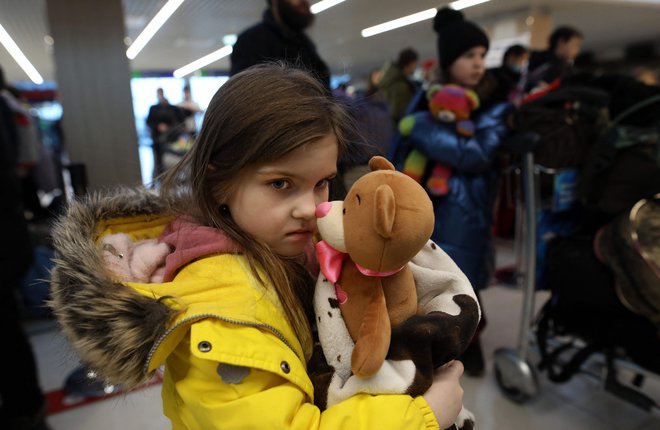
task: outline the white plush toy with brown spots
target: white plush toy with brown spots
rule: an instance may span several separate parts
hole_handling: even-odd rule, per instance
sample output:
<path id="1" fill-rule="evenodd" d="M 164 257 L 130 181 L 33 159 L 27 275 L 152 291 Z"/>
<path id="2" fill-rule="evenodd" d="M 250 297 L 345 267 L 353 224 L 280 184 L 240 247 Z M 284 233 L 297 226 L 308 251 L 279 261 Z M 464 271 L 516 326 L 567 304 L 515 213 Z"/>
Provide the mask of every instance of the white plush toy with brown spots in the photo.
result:
<path id="1" fill-rule="evenodd" d="M 372 171 L 355 182 L 347 194 L 345 200 L 323 203 L 317 209 L 317 224 L 322 240 L 316 245 L 321 271 L 315 288 L 314 307 L 318 332 L 323 354 L 310 364 L 310 373 L 315 386 L 315 402 L 322 408 L 329 407 L 357 393 L 405 393 L 415 396 L 423 394 L 431 385 L 434 369 L 459 356 L 468 344 L 478 324 L 480 311 L 475 294 L 468 280 L 452 260 L 429 239 L 434 223 L 433 206 L 423 188 L 408 176 L 394 170 L 392 164 L 382 157 L 373 157 L 369 164 Z M 457 423 L 458 428 L 472 429 L 473 417 L 464 409 Z"/>

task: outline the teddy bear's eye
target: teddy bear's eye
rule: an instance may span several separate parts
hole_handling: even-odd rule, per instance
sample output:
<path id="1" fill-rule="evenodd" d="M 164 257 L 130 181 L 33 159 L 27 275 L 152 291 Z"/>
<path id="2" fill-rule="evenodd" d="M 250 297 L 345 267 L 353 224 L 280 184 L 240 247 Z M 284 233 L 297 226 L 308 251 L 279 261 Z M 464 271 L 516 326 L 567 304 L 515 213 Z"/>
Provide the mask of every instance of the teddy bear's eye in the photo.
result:
<path id="1" fill-rule="evenodd" d="M 359 205 L 360 203 L 361 205 L 361 199 L 359 195 L 357 194 L 356 193 L 356 197 Z"/>
<path id="2" fill-rule="evenodd" d="M 342 214 L 345 215 L 346 211 L 345 207 L 344 209 L 343 207 Z"/>

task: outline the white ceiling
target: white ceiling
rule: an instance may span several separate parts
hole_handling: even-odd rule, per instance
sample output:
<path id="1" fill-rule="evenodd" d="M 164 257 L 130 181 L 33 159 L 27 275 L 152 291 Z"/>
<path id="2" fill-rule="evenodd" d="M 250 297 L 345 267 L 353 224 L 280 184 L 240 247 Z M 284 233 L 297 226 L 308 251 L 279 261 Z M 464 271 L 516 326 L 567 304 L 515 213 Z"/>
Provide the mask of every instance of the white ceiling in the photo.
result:
<path id="1" fill-rule="evenodd" d="M 416 47 L 422 58 L 435 57 L 435 39 L 430 20 L 365 39 L 360 36 L 361 29 L 432 7 L 441 7 L 449 1 L 419 0 L 347 0 L 343 3 L 317 15 L 315 25 L 308 31 L 320 53 L 335 74 L 350 73 L 354 75 L 361 75 L 395 57 L 399 50 L 408 46 Z M 609 55 L 613 52 L 620 52 L 627 43 L 650 40 L 660 42 L 660 5 L 649 4 L 649 0 L 493 0 L 465 10 L 466 16 L 492 31 L 496 22 L 517 19 L 522 27 L 525 18 L 534 10 L 541 10 L 550 14 L 555 25 L 566 24 L 579 27 L 585 34 L 585 48 L 599 55 Z M 265 4 L 265 0 L 186 0 L 183 4 L 131 64 L 132 70 L 174 70 L 222 46 L 222 37 L 227 34 L 236 33 L 260 20 Z M 46 80 L 55 80 L 52 48 L 43 39 L 49 33 L 46 15 L 46 0 L 0 0 L 0 22 Z M 127 36 L 134 39 L 166 0 L 123 0 Z M 0 47 L 0 61 L 9 81 L 26 81 L 26 76 L 4 49 Z M 208 67 L 219 70 L 228 69 L 230 61 L 226 58 Z"/>

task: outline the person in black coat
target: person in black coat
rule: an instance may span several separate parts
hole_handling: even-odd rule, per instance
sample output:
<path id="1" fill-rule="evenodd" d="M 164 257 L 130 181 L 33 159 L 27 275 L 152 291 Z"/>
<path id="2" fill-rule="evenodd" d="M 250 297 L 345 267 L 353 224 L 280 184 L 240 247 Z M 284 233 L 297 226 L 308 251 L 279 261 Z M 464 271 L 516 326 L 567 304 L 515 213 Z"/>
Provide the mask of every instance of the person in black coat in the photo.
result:
<path id="1" fill-rule="evenodd" d="M 230 74 L 233 75 L 253 65 L 265 62 L 283 60 L 301 68 L 306 69 L 314 75 L 330 90 L 330 72 L 328 67 L 318 54 L 315 45 L 303 31 L 312 24 L 314 18 L 307 0 L 267 0 L 268 7 L 263 14 L 263 21 L 247 29 L 240 34 L 233 48 Z"/>
<path id="2" fill-rule="evenodd" d="M 579 54 L 582 48 L 583 36 L 581 32 L 575 28 L 567 26 L 560 26 L 554 30 L 549 39 L 549 48 L 544 51 L 532 51 L 529 61 L 527 83 L 527 90 L 535 90 L 552 83 L 555 79 L 560 79 L 569 73 L 575 60 Z"/>
<path id="3" fill-rule="evenodd" d="M 170 104 L 168 100 L 164 96 L 163 88 L 157 88 L 157 94 L 158 102 L 150 107 L 146 122 L 151 132 L 154 157 L 154 179 L 164 171 L 163 156 L 167 144 L 175 141 L 184 129 L 184 124 L 185 116 L 182 110 L 176 106 Z"/>
<path id="4" fill-rule="evenodd" d="M 529 52 L 527 48 L 519 44 L 515 44 L 507 48 L 504 54 L 501 66 L 487 70 L 495 80 L 496 84 L 495 88 L 490 96 L 493 101 L 509 101 L 513 102 L 519 95 L 517 90 L 529 57 Z"/>
<path id="5" fill-rule="evenodd" d="M 33 259 L 33 250 L 23 210 L 20 183 L 16 173 L 17 157 L 17 133 L 13 119 L 13 113 L 4 98 L 0 97 L 0 234 L 2 238 L 0 245 L 0 326 L 5 347 L 4 368 L 0 375 L 0 429 L 10 429 L 49 430 L 45 421 L 46 403 L 39 382 L 34 353 L 25 332 L 22 327 L 19 305 L 17 298 L 17 290 Z M 0 91 L 5 88 L 3 72 L 0 67 Z"/>

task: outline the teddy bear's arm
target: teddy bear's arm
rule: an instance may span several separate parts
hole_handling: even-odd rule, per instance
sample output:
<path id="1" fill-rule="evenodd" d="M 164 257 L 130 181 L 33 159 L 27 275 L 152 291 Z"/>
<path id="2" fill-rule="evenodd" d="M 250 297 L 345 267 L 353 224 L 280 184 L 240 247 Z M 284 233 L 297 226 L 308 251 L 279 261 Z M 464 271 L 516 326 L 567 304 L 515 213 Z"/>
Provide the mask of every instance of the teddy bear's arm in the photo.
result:
<path id="1" fill-rule="evenodd" d="M 406 116 L 400 120 L 398 127 L 399 131 L 402 136 L 409 136 L 411 133 L 415 123 L 415 115 L 410 114 Z"/>
<path id="2" fill-rule="evenodd" d="M 374 289 L 372 299 L 368 304 L 364 312 L 359 332 L 351 358 L 351 367 L 354 374 L 360 377 L 368 377 L 373 375 L 379 370 L 385 359 L 390 345 L 391 327 L 384 293 L 381 285 L 379 282 Z"/>

